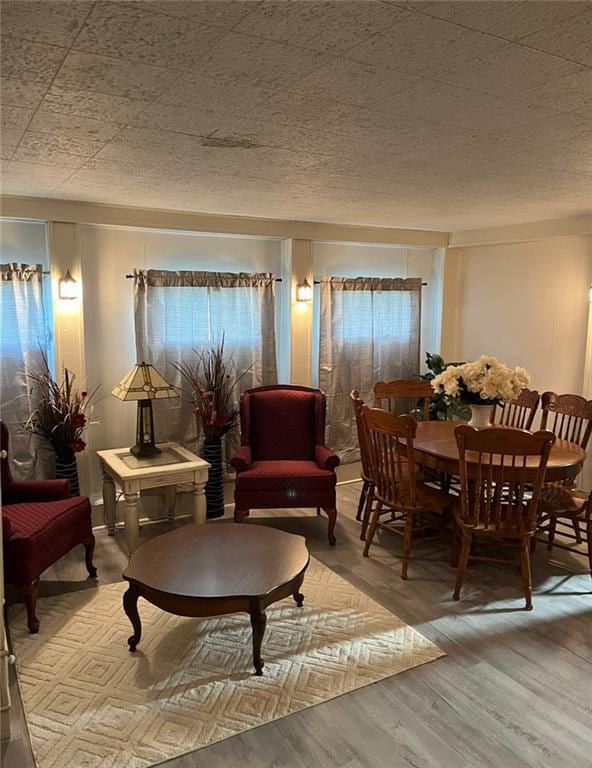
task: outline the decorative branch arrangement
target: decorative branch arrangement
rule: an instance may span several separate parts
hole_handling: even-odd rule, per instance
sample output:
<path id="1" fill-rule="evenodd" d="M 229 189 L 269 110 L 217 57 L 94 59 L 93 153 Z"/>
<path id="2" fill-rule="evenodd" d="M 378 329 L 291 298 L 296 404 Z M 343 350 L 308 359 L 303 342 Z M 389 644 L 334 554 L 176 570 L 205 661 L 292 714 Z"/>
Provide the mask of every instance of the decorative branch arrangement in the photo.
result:
<path id="1" fill-rule="evenodd" d="M 224 353 L 224 334 L 221 340 L 215 347 L 201 351 L 195 351 L 196 358 L 192 364 L 186 361 L 174 364 L 190 387 L 190 397 L 193 411 L 200 423 L 204 434 L 205 440 L 209 442 L 220 441 L 223 436 L 237 426 L 239 413 L 236 403 L 236 390 L 241 379 L 251 370 L 251 366 L 240 373 L 237 373 L 233 355 Z"/>
<path id="2" fill-rule="evenodd" d="M 70 462 L 74 459 L 75 453 L 82 452 L 87 445 L 82 436 L 89 425 L 99 423 L 90 419 L 94 407 L 93 400 L 98 388 L 90 394 L 85 390 L 75 389 L 75 374 L 67 368 L 63 369 L 61 383 L 54 379 L 51 373 L 46 355 L 43 353 L 40 368 L 26 370 L 25 375 L 34 395 L 39 398 L 34 410 L 25 424 L 25 429 L 31 433 L 40 436 L 51 445 L 55 452 L 57 460 L 64 463 Z"/>

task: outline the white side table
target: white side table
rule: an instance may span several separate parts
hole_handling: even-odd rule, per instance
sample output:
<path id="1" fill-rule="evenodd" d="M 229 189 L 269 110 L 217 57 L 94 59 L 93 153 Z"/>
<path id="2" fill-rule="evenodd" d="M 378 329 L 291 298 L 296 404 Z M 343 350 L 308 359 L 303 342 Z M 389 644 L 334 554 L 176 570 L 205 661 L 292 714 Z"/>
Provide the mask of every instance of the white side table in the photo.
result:
<path id="1" fill-rule="evenodd" d="M 125 530 L 129 555 L 138 547 L 139 534 L 138 503 L 141 490 L 156 488 L 162 488 L 166 499 L 167 515 L 170 520 L 174 519 L 175 485 L 185 483 L 193 483 L 193 522 L 199 524 L 206 523 L 206 503 L 204 490 L 208 477 L 209 463 L 177 444 L 172 442 L 157 445 L 161 450 L 160 454 L 146 458 L 137 458 L 131 454 L 129 448 L 97 451 L 103 474 L 103 497 L 105 522 L 109 535 L 114 535 L 115 531 L 116 496 L 115 483 L 124 491 L 125 505 Z"/>

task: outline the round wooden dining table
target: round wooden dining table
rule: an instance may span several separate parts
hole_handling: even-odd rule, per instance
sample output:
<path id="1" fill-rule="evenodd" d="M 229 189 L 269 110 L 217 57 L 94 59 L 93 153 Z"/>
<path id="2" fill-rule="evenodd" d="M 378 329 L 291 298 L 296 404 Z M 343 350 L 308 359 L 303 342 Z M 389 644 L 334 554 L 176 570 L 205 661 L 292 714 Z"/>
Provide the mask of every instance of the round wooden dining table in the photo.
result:
<path id="1" fill-rule="evenodd" d="M 443 421 L 418 422 L 414 444 L 415 462 L 422 465 L 448 475 L 459 475 L 459 454 L 454 433 L 455 427 L 467 422 Z M 553 446 L 548 460 L 545 478 L 546 483 L 574 478 L 581 469 L 586 458 L 586 452 L 578 445 L 567 441 L 558 439 Z M 527 460 L 526 471 L 528 471 L 528 463 L 532 464 L 532 481 L 536 476 L 538 461 L 537 456 Z"/>

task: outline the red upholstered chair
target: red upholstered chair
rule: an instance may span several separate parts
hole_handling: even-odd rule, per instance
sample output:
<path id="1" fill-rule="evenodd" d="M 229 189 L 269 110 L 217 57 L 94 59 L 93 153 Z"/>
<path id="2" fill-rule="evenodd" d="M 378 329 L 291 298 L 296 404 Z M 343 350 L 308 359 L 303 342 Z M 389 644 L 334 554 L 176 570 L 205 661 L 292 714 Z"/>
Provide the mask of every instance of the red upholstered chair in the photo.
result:
<path id="1" fill-rule="evenodd" d="M 4 553 L 4 574 L 6 583 L 15 585 L 23 597 L 26 604 L 28 629 L 32 634 L 38 632 L 39 622 L 36 616 L 36 600 L 39 578 L 42 572 L 52 565 L 75 546 L 82 543 L 85 548 L 87 571 L 92 578 L 97 575 L 92 560 L 95 540 L 91 529 L 91 507 L 87 497 L 69 497 L 69 482 L 65 480 L 16 481 L 12 478 L 8 462 L 8 449 L 9 437 L 6 425 L 0 422 L 2 517 L 2 530 Z"/>
<path id="2" fill-rule="evenodd" d="M 241 522 L 251 509 L 316 507 L 318 512 L 322 508 L 329 518 L 328 535 L 330 546 L 335 544 L 334 531 L 337 513 L 336 506 L 336 480 L 335 469 L 339 463 L 339 457 L 324 445 L 326 404 L 325 396 L 320 390 L 297 386 L 278 385 L 247 390 L 242 395 L 240 405 L 241 429 L 241 445 L 231 462 L 237 472 L 235 490 L 235 522 Z"/>

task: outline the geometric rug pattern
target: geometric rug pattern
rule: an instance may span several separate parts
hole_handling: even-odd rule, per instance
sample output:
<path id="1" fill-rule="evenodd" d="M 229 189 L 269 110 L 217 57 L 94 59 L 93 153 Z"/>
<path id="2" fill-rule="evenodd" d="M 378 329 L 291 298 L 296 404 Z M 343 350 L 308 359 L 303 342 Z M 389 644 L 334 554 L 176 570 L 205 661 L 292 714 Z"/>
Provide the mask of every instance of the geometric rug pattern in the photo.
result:
<path id="1" fill-rule="evenodd" d="M 39 600 L 38 609 L 41 626 L 39 635 L 28 634 L 23 607 L 15 606 L 10 609 L 10 626 L 17 662 L 17 672 L 38 768 L 143 768 L 213 743 L 383 679 L 445 655 L 435 645 L 312 557 L 303 585 L 304 605 L 300 610 L 291 598 L 269 606 L 262 653 L 265 664 L 262 678 L 253 675 L 250 620 L 246 613 L 201 620 L 177 617 L 164 612 L 141 599 L 138 604 L 143 628 L 141 642 L 133 655 L 126 644 L 132 628 L 122 609 L 123 582 Z"/>

